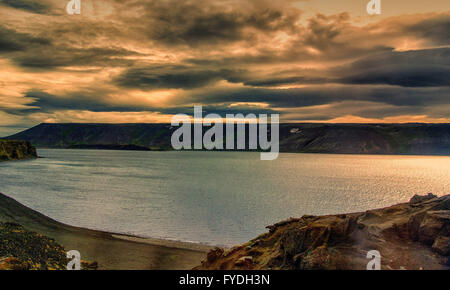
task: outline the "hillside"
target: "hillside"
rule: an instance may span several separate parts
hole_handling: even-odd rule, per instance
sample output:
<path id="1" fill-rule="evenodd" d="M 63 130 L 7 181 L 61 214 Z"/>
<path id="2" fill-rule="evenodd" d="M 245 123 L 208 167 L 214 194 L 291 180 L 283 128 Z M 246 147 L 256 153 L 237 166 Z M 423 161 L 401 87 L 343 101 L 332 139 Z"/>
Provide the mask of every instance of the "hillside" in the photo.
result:
<path id="1" fill-rule="evenodd" d="M 359 213 L 324 216 L 305 216 L 301 218 L 289 220 L 267 227 L 270 231 L 247 243 L 228 250 L 217 248 L 209 253 L 207 258 L 196 270 L 266 270 L 270 269 L 299 270 L 365 270 L 368 263 L 367 252 L 374 250 L 379 251 L 381 258 L 380 264 L 382 269 L 388 270 L 397 269 L 417 270 L 422 269 L 450 269 L 450 195 L 439 198 L 430 194 L 426 196 L 414 196 L 409 203 L 401 204 L 386 208 Z"/>
<path id="2" fill-rule="evenodd" d="M 79 148 L 77 149 L 91 148 L 96 146 L 119 145 L 133 145 L 143 147 L 160 149 L 164 148 L 168 150 L 171 148 L 170 143 L 170 126 L 166 125 L 152 124 L 50 124 L 44 123 L 22 132 L 6 138 L 7 139 L 20 139 L 29 141 L 37 147 L 52 148 Z"/>
<path id="3" fill-rule="evenodd" d="M 0 223 L 0 238 L 2 242 L 0 245 L 0 270 L 65 270 L 68 262 L 64 248 L 58 244 L 54 240 L 34 232 L 29 231 L 17 224 L 11 223 Z"/>
<path id="4" fill-rule="evenodd" d="M 81 228 L 63 224 L 25 206 L 15 200 L 0 193 L 0 240 L 0 268 L 26 269 L 47 268 L 61 268 L 65 261 L 62 256 L 62 245 L 65 250 L 78 250 L 81 254 L 81 260 L 94 261 L 91 265 L 87 262 L 81 266 L 89 269 L 96 268 L 103 270 L 118 270 L 122 269 L 129 270 L 180 270 L 192 268 L 202 260 L 210 248 L 205 246 L 201 246 L 172 242 L 167 244 L 163 241 L 148 239 L 139 239 L 129 236 Z M 41 262 L 45 258 L 53 258 L 45 260 L 48 262 Z"/>
<path id="5" fill-rule="evenodd" d="M 30 142 L 23 141 L 5 140 L 0 140 L 0 161 L 14 160 L 18 160 L 36 158 L 37 156 L 35 147 L 30 144 Z"/>
<path id="6" fill-rule="evenodd" d="M 436 155 L 450 155 L 450 124 L 280 124 L 280 152 L 328 153 L 365 154 L 413 154 Z M 38 147 L 53 148 L 86 148 L 98 146 L 118 145 L 125 146 L 133 145 L 149 148 L 153 150 L 171 150 L 171 135 L 178 128 L 165 124 L 42 124 L 9 137 L 6 139 L 15 139 L 26 140 Z"/>

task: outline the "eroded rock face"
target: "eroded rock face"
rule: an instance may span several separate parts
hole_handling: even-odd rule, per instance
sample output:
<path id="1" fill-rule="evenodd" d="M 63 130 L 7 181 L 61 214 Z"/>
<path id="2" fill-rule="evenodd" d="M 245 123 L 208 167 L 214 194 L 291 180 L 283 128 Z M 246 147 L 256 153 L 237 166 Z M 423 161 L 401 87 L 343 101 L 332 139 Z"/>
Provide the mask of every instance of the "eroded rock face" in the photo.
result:
<path id="1" fill-rule="evenodd" d="M 36 158 L 37 156 L 35 147 L 31 145 L 31 143 L 24 141 L 4 140 L 0 140 L 0 161 L 18 160 Z"/>
<path id="2" fill-rule="evenodd" d="M 243 245 L 235 247 L 228 251 L 217 249 L 208 254 L 208 258 L 197 269 L 356 269 L 365 270 L 368 262 L 367 256 L 368 251 L 375 250 L 381 252 L 381 259 L 382 269 L 448 269 L 450 248 L 449 244 L 450 238 L 450 196 L 439 197 L 429 194 L 425 196 L 414 196 L 409 203 L 401 204 L 387 208 L 352 214 L 314 217 L 309 215 L 298 219 L 290 219 L 268 227 L 269 232 Z"/>
<path id="3" fill-rule="evenodd" d="M 422 202 L 436 198 L 437 198 L 437 196 L 431 193 L 428 193 L 428 194 L 424 196 L 416 195 L 411 198 L 410 203 L 411 204 L 422 203 Z"/>
<path id="4" fill-rule="evenodd" d="M 432 245 L 439 236 L 447 236 L 448 232 L 448 228 L 450 225 L 450 210 L 443 210 L 439 211 L 431 211 L 427 212 L 425 216 L 420 225 L 419 230 L 418 237 L 419 235 L 419 241 L 423 243 L 428 245 Z"/>
<path id="5" fill-rule="evenodd" d="M 448 256 L 450 256 L 450 237 L 448 236 L 440 236 L 436 238 L 432 246 L 432 250 L 441 255 Z"/>

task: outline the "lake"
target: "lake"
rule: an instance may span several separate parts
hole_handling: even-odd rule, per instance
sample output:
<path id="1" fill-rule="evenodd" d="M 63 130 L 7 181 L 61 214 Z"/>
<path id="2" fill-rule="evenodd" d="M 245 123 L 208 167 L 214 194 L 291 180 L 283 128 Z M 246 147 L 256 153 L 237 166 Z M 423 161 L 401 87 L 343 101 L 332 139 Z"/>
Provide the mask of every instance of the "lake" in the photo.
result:
<path id="1" fill-rule="evenodd" d="M 153 152 L 39 149 L 38 154 L 44 158 L 28 161 L 0 163 L 0 191 L 26 205 L 58 221 L 77 226 L 100 230 L 150 237 L 228 246 L 245 242 L 266 231 L 265 226 L 293 217 L 299 217 L 305 214 L 319 215 L 363 211 L 408 201 L 414 194 L 424 194 L 432 192 L 438 195 L 448 194 L 450 186 L 450 157 L 434 156 L 391 156 L 312 154 L 295 154 L 281 153 L 277 161 L 260 161 L 260 153 L 238 152 Z"/>

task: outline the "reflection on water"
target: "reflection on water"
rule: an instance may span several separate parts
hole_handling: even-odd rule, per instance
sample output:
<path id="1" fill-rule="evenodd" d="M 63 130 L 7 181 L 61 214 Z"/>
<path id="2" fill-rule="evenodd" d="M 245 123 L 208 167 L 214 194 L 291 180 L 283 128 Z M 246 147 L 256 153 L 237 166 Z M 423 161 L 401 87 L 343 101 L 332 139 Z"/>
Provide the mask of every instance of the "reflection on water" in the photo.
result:
<path id="1" fill-rule="evenodd" d="M 59 221 L 78 226 L 137 235 L 223 245 L 231 245 L 244 242 L 265 231 L 265 226 L 290 217 L 297 217 L 307 214 L 328 214 L 361 211 L 407 201 L 412 195 L 433 192 L 438 195 L 448 194 L 450 183 L 450 157 L 333 155 L 305 154 L 281 154 L 277 161 L 260 161 L 259 153 L 229 152 L 149 152 L 81 150 L 41 150 L 37 153 L 46 158 L 30 161 L 0 163 L 0 191 L 37 210 Z"/>

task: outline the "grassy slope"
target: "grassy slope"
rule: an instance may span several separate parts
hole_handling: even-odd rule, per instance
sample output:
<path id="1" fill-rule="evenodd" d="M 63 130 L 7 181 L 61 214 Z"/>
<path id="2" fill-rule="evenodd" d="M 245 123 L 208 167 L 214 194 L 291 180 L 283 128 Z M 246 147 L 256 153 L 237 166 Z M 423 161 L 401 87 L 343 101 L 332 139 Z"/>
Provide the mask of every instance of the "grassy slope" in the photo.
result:
<path id="1" fill-rule="evenodd" d="M 68 262 L 65 249 L 54 240 L 37 233 L 29 231 L 17 224 L 11 223 L 0 223 L 0 257 L 2 257 L 0 264 L 0 270 L 12 269 L 17 270 L 65 270 Z"/>

